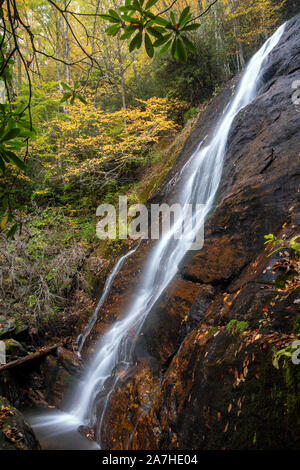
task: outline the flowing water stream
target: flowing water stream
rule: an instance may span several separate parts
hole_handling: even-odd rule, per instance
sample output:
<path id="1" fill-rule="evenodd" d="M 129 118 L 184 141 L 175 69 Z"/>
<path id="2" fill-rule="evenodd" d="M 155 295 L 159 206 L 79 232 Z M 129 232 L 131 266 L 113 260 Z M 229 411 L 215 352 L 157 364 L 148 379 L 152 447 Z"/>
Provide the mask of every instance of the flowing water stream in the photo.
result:
<path id="1" fill-rule="evenodd" d="M 183 219 L 176 220 L 168 232 L 152 247 L 143 270 L 143 278 L 134 295 L 134 300 L 124 315 L 110 327 L 98 343 L 96 352 L 74 392 L 72 401 L 68 413 L 58 412 L 48 414 L 41 414 L 30 419 L 32 425 L 38 436 L 42 429 L 49 439 L 62 439 L 64 433 L 76 432 L 76 428 L 83 423 L 97 428 L 97 439 L 101 448 L 101 429 L 105 422 L 105 414 L 110 395 L 118 380 L 117 376 L 112 380 L 100 417 L 95 414 L 96 397 L 117 365 L 127 368 L 131 363 L 135 340 L 139 333 L 147 316 L 170 282 L 174 278 L 183 259 L 192 246 L 194 238 L 213 209 L 215 198 L 221 178 L 224 158 L 229 133 L 234 119 L 241 109 L 251 102 L 256 97 L 261 81 L 262 64 L 271 51 L 278 43 L 286 25 L 282 25 L 252 58 L 243 74 L 233 97 L 225 109 L 211 136 L 200 143 L 183 168 L 177 186 L 177 199 L 183 208 L 184 204 L 203 205 L 200 213 L 193 213 L 190 237 L 177 239 L 174 235 L 182 225 Z M 113 280 L 126 259 L 134 249 L 118 262 L 106 284 L 101 298 L 90 323 L 79 339 L 78 343 L 80 351 L 97 318 L 100 309 L 107 297 Z M 136 335 L 129 335 L 129 331 L 134 331 Z"/>
<path id="2" fill-rule="evenodd" d="M 138 243 L 135 248 L 134 248 L 120 258 L 113 268 L 105 283 L 102 294 L 98 302 L 95 310 L 89 322 L 81 334 L 77 337 L 75 345 L 76 345 L 79 357 L 81 356 L 81 352 L 86 340 L 93 328 L 98 317 L 99 312 L 107 298 L 113 283 L 116 277 L 120 271 L 126 259 L 134 253 L 140 245 L 140 243 Z"/>

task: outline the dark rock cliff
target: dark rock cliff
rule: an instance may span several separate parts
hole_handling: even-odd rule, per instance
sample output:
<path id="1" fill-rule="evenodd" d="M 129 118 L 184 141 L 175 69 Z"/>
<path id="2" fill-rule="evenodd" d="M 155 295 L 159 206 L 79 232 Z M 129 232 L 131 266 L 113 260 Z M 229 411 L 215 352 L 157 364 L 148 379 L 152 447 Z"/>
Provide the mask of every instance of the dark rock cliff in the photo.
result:
<path id="1" fill-rule="evenodd" d="M 137 343 L 135 365 L 121 377 L 109 403 L 102 440 L 106 448 L 159 449 L 244 449 L 298 448 L 300 443 L 299 403 L 300 365 L 293 364 L 286 350 L 278 364 L 274 363 L 274 351 L 283 350 L 299 337 L 299 267 L 289 251 L 284 253 L 284 261 L 278 252 L 269 257 L 271 246 L 264 246 L 264 235 L 270 233 L 289 239 L 300 232 L 299 187 L 300 176 L 299 159 L 299 137 L 300 113 L 292 102 L 293 82 L 300 79 L 300 15 L 288 22 L 280 42 L 270 55 L 265 66 L 258 97 L 239 113 L 233 124 L 226 153 L 223 175 L 214 212 L 206 226 L 204 248 L 188 257 L 156 308 L 148 317 Z M 194 132 L 186 144 L 177 164 L 154 197 L 155 201 L 172 200 L 172 193 L 168 194 L 169 184 L 197 144 L 210 131 L 223 110 L 237 83 L 235 78 L 213 100 L 201 116 Z M 120 313 L 141 274 L 139 268 L 149 248 L 144 243 L 134 259 L 129 258 L 114 287 L 93 335 L 97 337 Z"/>

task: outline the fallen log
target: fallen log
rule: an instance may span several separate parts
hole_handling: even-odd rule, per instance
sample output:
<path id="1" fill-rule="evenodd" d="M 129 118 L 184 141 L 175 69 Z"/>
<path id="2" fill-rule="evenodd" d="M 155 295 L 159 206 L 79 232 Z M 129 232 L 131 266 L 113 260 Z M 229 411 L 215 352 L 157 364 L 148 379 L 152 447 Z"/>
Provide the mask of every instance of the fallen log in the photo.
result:
<path id="1" fill-rule="evenodd" d="M 26 356 L 16 360 L 9 362 L 6 364 L 0 365 L 0 373 L 3 371 L 23 365 L 24 363 L 38 359 L 50 354 L 57 350 L 59 347 L 63 346 L 63 343 L 59 343 L 52 346 L 46 347 L 39 350 L 33 353 L 31 353 Z"/>

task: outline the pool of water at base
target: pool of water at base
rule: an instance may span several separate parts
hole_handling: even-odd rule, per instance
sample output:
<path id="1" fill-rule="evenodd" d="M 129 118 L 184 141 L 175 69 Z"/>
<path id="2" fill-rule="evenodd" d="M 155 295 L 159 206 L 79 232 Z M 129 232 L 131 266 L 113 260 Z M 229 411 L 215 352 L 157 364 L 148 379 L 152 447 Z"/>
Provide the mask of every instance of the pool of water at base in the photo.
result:
<path id="1" fill-rule="evenodd" d="M 78 431 L 78 427 L 83 424 L 69 414 L 57 409 L 50 409 L 42 412 L 37 410 L 38 411 L 27 410 L 23 412 L 26 419 L 31 426 L 41 446 L 42 450 L 101 450 L 97 443 L 86 438 Z"/>

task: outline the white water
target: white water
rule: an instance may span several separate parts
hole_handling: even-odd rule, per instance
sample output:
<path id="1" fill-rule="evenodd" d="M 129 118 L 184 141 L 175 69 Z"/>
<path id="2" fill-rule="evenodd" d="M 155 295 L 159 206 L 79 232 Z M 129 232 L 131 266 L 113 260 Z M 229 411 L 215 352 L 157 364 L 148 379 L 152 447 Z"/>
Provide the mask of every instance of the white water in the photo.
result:
<path id="1" fill-rule="evenodd" d="M 75 344 L 77 348 L 78 354 L 81 357 L 81 352 L 86 340 L 93 328 L 98 317 L 99 312 L 107 298 L 113 283 L 116 277 L 120 271 L 126 259 L 130 256 L 136 251 L 140 244 L 139 242 L 135 248 L 131 250 L 119 259 L 115 265 L 112 271 L 108 277 L 105 283 L 102 294 L 98 302 L 95 310 L 89 322 L 82 332 L 77 338 Z"/>
<path id="2" fill-rule="evenodd" d="M 180 184 L 178 200 L 182 207 L 186 204 L 205 204 L 199 218 L 194 215 L 194 225 L 190 239 L 174 239 L 174 234 L 182 224 L 182 220 L 178 220 L 169 231 L 156 244 L 151 251 L 144 269 L 144 277 L 138 289 L 135 293 L 135 299 L 125 315 L 106 332 L 100 341 L 95 355 L 75 393 L 75 400 L 68 414 L 65 414 L 65 427 L 73 421 L 97 425 L 99 442 L 107 404 L 111 393 L 118 379 L 115 378 L 107 393 L 101 416 L 96 418 L 95 405 L 97 394 L 102 390 L 107 378 L 111 377 L 116 366 L 121 365 L 126 368 L 130 364 L 135 343 L 133 336 L 137 337 L 147 316 L 156 302 L 177 272 L 180 264 L 193 242 L 194 237 L 212 210 L 216 194 L 220 183 L 226 146 L 230 129 L 234 119 L 241 109 L 253 100 L 256 96 L 263 62 L 279 41 L 284 30 L 283 24 L 252 58 L 242 77 L 237 90 L 218 123 L 212 136 L 202 142 L 191 156 L 180 174 Z M 57 429 L 62 428 L 61 412 L 57 419 Z M 48 425 L 46 416 L 42 425 Z M 134 335 L 128 333 L 134 331 Z"/>

